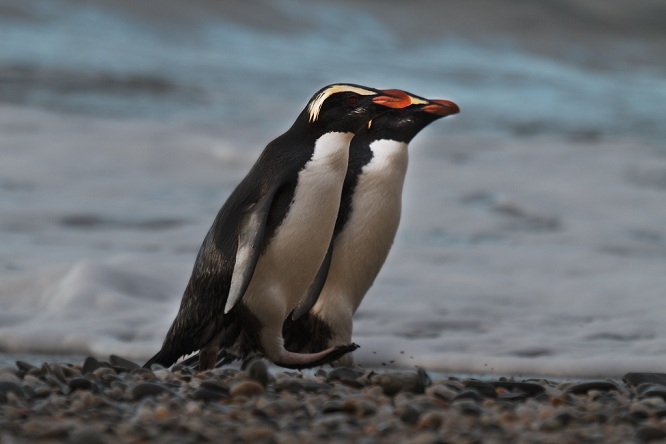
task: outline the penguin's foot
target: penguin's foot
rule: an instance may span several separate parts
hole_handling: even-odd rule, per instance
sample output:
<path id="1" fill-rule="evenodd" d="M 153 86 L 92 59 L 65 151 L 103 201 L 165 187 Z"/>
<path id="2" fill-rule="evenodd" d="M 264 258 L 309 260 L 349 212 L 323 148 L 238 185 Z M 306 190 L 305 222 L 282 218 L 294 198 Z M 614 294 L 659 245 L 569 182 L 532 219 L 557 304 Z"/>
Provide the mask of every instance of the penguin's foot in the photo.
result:
<path id="1" fill-rule="evenodd" d="M 199 363 L 198 370 L 203 371 L 215 368 L 217 362 L 217 358 L 219 349 L 218 347 L 212 347 L 208 348 L 199 350 Z"/>
<path id="2" fill-rule="evenodd" d="M 315 367 L 323 365 L 339 359 L 346 354 L 355 351 L 359 346 L 353 342 L 352 344 L 342 345 L 332 347 L 317 353 L 305 354 L 291 352 L 284 350 L 278 359 L 274 361 L 274 364 L 283 367 L 293 369 L 301 369 Z"/>

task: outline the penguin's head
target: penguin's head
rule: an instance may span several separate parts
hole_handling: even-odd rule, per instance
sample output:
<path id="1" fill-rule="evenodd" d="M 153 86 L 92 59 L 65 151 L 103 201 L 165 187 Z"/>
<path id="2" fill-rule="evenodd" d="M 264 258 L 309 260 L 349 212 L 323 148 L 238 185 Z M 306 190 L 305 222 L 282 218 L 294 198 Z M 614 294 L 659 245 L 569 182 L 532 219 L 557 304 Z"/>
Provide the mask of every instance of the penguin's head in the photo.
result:
<path id="1" fill-rule="evenodd" d="M 410 105 L 400 109 L 394 109 L 380 115 L 368 123 L 368 126 L 363 130 L 377 137 L 390 139 L 408 143 L 424 128 L 434 121 L 443 117 L 459 113 L 460 109 L 455 103 L 447 100 L 430 100 L 408 93 L 410 100 Z"/>
<path id="2" fill-rule="evenodd" d="M 307 119 L 308 124 L 323 133 L 336 131 L 341 132 L 351 132 L 355 133 L 372 119 L 380 114 L 389 110 L 403 108 L 411 104 L 411 98 L 405 93 L 399 90 L 384 91 L 353 84 L 333 84 L 323 88 L 312 97 L 302 115 L 301 119 Z"/>

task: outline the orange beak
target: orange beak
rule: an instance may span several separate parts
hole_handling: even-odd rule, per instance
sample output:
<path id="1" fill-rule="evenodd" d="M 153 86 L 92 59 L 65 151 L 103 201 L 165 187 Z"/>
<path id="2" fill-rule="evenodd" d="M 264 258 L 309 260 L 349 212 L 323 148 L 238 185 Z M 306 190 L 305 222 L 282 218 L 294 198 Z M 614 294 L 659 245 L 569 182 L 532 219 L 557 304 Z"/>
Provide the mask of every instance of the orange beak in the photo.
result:
<path id="1" fill-rule="evenodd" d="M 380 91 L 385 95 L 379 95 L 372 98 L 372 102 L 389 108 L 403 108 L 408 106 L 411 104 L 411 100 L 410 96 L 403 91 L 397 90 L 391 89 L 393 90 L 384 90 Z"/>
<path id="2" fill-rule="evenodd" d="M 446 100 L 429 100 L 430 104 L 423 107 L 422 110 L 429 113 L 441 116 L 446 116 L 456 114 L 460 112 L 458 105 L 453 102 Z"/>

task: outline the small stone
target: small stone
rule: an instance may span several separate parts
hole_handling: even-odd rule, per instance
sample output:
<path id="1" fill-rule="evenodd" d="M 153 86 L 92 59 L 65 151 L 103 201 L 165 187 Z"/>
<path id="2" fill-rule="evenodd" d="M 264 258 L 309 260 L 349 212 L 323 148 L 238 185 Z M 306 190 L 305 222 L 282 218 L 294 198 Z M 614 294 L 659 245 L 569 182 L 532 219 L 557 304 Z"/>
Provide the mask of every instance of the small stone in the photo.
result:
<path id="1" fill-rule="evenodd" d="M 487 398 L 497 398 L 497 393 L 495 389 L 491 384 L 476 380 L 469 380 L 464 382 L 467 389 L 473 388 L 480 396 Z"/>
<path id="2" fill-rule="evenodd" d="M 444 415 L 440 412 L 435 411 L 431 411 L 423 414 L 418 421 L 417 428 L 422 430 L 425 429 L 433 430 L 437 429 L 441 426 L 444 421 Z"/>
<path id="3" fill-rule="evenodd" d="M 89 380 L 84 378 L 73 378 L 68 381 L 68 385 L 72 391 L 81 390 L 92 391 L 97 392 L 98 390 L 96 385 Z"/>
<path id="4" fill-rule="evenodd" d="M 564 413 L 559 413 L 547 419 L 542 422 L 540 428 L 546 431 L 555 431 L 563 429 L 571 420 L 573 418 L 571 414 L 567 412 L 562 412 Z"/>
<path id="5" fill-rule="evenodd" d="M 260 408 L 269 417 L 277 417 L 286 413 L 290 413 L 298 409 L 301 404 L 293 398 L 288 399 L 280 399 L 273 401 L 269 402 Z"/>
<path id="6" fill-rule="evenodd" d="M 483 410 L 476 402 L 464 399 L 463 400 L 454 402 L 453 406 L 454 405 L 458 410 L 461 414 L 469 416 L 480 416 L 483 412 Z"/>
<path id="7" fill-rule="evenodd" d="M 143 368 L 138 368 L 131 370 L 129 373 L 134 376 L 145 375 L 149 375 L 151 372 L 152 374 L 151 370 Z"/>
<path id="8" fill-rule="evenodd" d="M 164 386 L 158 384 L 152 383 L 146 382 L 148 383 L 141 383 L 133 387 L 131 393 L 133 400 L 139 400 L 145 397 L 150 396 L 158 396 L 164 393 L 168 393 L 171 395 L 175 395 L 175 393 Z"/>
<path id="9" fill-rule="evenodd" d="M 420 410 L 413 406 L 408 404 L 404 406 L 399 413 L 399 418 L 400 416 L 401 421 L 409 425 L 415 425 L 419 419 L 421 415 Z"/>
<path id="10" fill-rule="evenodd" d="M 333 413 L 344 412 L 346 411 L 344 404 L 341 400 L 332 400 L 325 403 L 321 410 L 322 413 L 327 414 Z"/>
<path id="11" fill-rule="evenodd" d="M 51 369 L 50 374 L 58 380 L 59 382 L 64 383 L 66 382 L 66 377 L 61 366 L 56 364 L 54 364 L 50 367 Z"/>
<path id="12" fill-rule="evenodd" d="M 15 364 L 18 369 L 23 372 L 28 372 L 33 369 L 36 369 L 37 367 L 24 361 L 18 360 Z"/>
<path id="13" fill-rule="evenodd" d="M 589 382 L 586 382 L 569 386 L 564 392 L 576 394 L 586 394 L 588 391 L 593 390 L 609 391 L 610 390 L 620 390 L 620 388 L 614 384 L 610 382 L 604 381 L 593 381 Z"/>
<path id="14" fill-rule="evenodd" d="M 511 390 L 519 390 L 529 396 L 535 396 L 545 392 L 545 387 L 539 384 L 531 383 L 527 382 L 505 381 L 498 381 L 489 383 L 496 389 L 499 388 L 503 388 Z"/>
<path id="15" fill-rule="evenodd" d="M 210 379 L 208 380 L 201 381 L 200 388 L 219 392 L 229 396 L 229 388 L 225 385 L 215 380 Z"/>
<path id="16" fill-rule="evenodd" d="M 425 393 L 431 396 L 447 401 L 452 401 L 458 393 L 455 391 L 444 385 L 438 384 L 427 388 Z"/>
<path id="17" fill-rule="evenodd" d="M 651 384 L 655 384 L 659 385 L 666 386 L 666 373 L 626 373 L 622 379 L 634 387 L 638 387 L 639 385 L 647 383 Z"/>
<path id="18" fill-rule="evenodd" d="M 466 400 L 479 401 L 477 402 L 483 401 L 484 397 L 475 389 L 467 389 L 469 390 L 465 390 L 458 394 L 453 398 L 453 401 L 461 400 L 468 399 Z"/>
<path id="19" fill-rule="evenodd" d="M 296 378 L 284 377 L 277 381 L 274 386 L 276 392 L 286 391 L 291 393 L 310 392 L 321 392 L 330 390 L 334 387 L 329 384 L 310 381 L 306 381 Z"/>
<path id="20" fill-rule="evenodd" d="M 409 440 L 407 444 L 429 444 L 438 443 L 437 436 L 434 432 L 429 431 L 425 431 L 418 434 Z"/>
<path id="21" fill-rule="evenodd" d="M 3 382 L 10 382 L 19 385 L 22 383 L 21 379 L 17 377 L 14 373 L 4 373 L 0 374 L 0 383 Z"/>
<path id="22" fill-rule="evenodd" d="M 229 390 L 229 394 L 233 397 L 246 396 L 251 396 L 263 394 L 265 390 L 262 385 L 255 381 L 250 380 L 246 380 L 240 382 L 236 384 Z"/>
<path id="23" fill-rule="evenodd" d="M 109 358 L 109 362 L 113 367 L 123 369 L 129 371 L 140 368 L 142 367 L 139 364 L 118 356 L 116 355 L 111 355 Z"/>
<path id="24" fill-rule="evenodd" d="M 82 373 L 84 374 L 88 374 L 93 372 L 99 368 L 101 367 L 101 365 L 98 360 L 93 357 L 87 357 L 84 362 L 82 368 Z"/>
<path id="25" fill-rule="evenodd" d="M 161 405 L 156 406 L 154 413 L 154 415 L 155 419 L 163 421 L 170 417 L 170 413 L 169 409 L 165 406 L 160 404 Z"/>
<path id="26" fill-rule="evenodd" d="M 659 397 L 666 400 L 666 387 L 661 385 L 656 385 L 644 384 L 637 390 L 639 395 L 641 398 L 652 397 Z"/>
<path id="27" fill-rule="evenodd" d="M 504 393 L 499 395 L 498 398 L 499 400 L 510 401 L 522 401 L 528 398 L 530 394 L 518 392 L 507 392 L 509 393 Z"/>
<path id="28" fill-rule="evenodd" d="M 255 381 L 261 384 L 265 388 L 268 384 L 270 379 L 270 375 L 268 369 L 268 365 L 266 360 L 259 358 L 251 361 L 246 370 L 248 375 L 250 379 Z"/>
<path id="29" fill-rule="evenodd" d="M 105 382 L 110 382 L 116 379 L 116 373 L 114 369 L 106 367 L 101 367 L 93 371 L 93 376 L 98 379 Z"/>
<path id="30" fill-rule="evenodd" d="M 372 384 L 376 384 L 380 385 L 387 396 L 393 396 L 400 392 L 423 393 L 428 380 L 427 375 L 424 371 L 415 374 L 397 373 L 371 374 L 368 378 Z"/>
<path id="31" fill-rule="evenodd" d="M 8 397 L 9 393 L 14 393 L 14 395 L 20 397 L 24 397 L 24 394 L 19 385 L 13 382 L 7 381 L 0 381 L 0 402 L 7 402 Z"/>
<path id="32" fill-rule="evenodd" d="M 244 442 L 274 442 L 276 431 L 274 428 L 267 425 L 259 425 L 256 426 L 245 428 L 241 431 L 240 436 Z"/>
<path id="33" fill-rule="evenodd" d="M 192 399 L 210 401 L 214 401 L 228 398 L 229 394 L 221 391 L 213 390 L 203 388 L 193 392 L 191 395 Z"/>
<path id="34" fill-rule="evenodd" d="M 377 411 L 377 407 L 374 403 L 367 400 L 355 397 L 350 399 L 345 400 L 343 406 L 346 412 L 354 413 L 358 417 L 362 417 L 374 415 Z"/>
<path id="35" fill-rule="evenodd" d="M 338 381 L 343 385 L 357 389 L 361 389 L 361 388 L 365 387 L 365 384 L 359 380 L 355 379 L 342 379 Z"/>
<path id="36" fill-rule="evenodd" d="M 637 431 L 637 438 L 645 442 L 648 442 L 658 440 L 663 440 L 666 436 L 666 431 L 662 430 L 662 429 L 650 426 L 642 426 Z"/>
<path id="37" fill-rule="evenodd" d="M 64 365 L 60 365 L 60 368 L 67 379 L 75 377 L 81 377 L 82 375 L 80 369 L 69 364 L 62 364 Z"/>
<path id="38" fill-rule="evenodd" d="M 68 394 L 72 391 L 71 390 L 68 385 L 67 385 L 60 381 L 60 379 L 51 375 L 52 374 L 48 374 L 45 376 L 45 380 L 49 386 L 56 388 L 58 388 L 64 395 Z"/>
<path id="39" fill-rule="evenodd" d="M 100 431 L 92 427 L 84 427 L 82 428 L 76 428 L 70 433 L 69 438 L 66 442 L 68 444 L 105 444 L 109 442 L 102 434 Z"/>
<path id="40" fill-rule="evenodd" d="M 327 382 L 339 380 L 355 380 L 364 374 L 363 373 L 346 367 L 339 367 L 334 369 L 329 372 L 326 378 Z"/>

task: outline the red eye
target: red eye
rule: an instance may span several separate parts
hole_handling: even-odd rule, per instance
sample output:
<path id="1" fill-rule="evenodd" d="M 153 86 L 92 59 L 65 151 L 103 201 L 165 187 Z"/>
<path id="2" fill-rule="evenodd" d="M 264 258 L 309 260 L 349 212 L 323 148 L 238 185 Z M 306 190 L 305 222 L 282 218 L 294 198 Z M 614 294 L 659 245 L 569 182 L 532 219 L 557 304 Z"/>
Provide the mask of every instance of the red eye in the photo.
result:
<path id="1" fill-rule="evenodd" d="M 357 105 L 359 99 L 358 96 L 351 96 L 347 98 L 347 104 L 354 106 Z"/>

